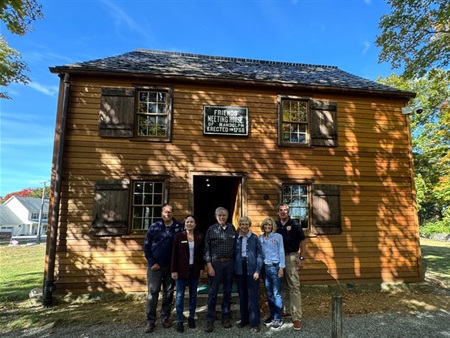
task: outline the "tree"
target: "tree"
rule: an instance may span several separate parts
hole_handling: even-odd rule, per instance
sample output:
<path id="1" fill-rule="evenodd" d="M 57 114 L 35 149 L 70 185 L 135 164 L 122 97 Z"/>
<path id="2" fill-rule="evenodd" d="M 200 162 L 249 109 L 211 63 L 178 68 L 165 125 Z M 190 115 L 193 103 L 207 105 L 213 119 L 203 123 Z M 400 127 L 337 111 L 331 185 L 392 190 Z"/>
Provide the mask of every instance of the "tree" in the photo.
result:
<path id="1" fill-rule="evenodd" d="M 428 70 L 440 68 L 448 70 L 450 63 L 450 1 L 446 0 L 387 0 L 393 9 L 389 15 L 383 15 L 380 20 L 379 27 L 382 31 L 376 40 L 376 44 L 382 48 L 379 58 L 380 62 L 389 62 L 394 69 L 404 67 L 403 77 L 411 79 L 423 77 Z"/>
<path id="2" fill-rule="evenodd" d="M 376 81 L 401 89 L 416 92 L 416 98 L 410 102 L 411 106 L 423 106 L 425 111 L 421 114 L 410 115 L 414 161 L 416 181 L 417 199 L 419 210 L 419 216 L 421 223 L 428 221 L 444 221 L 450 223 L 450 78 L 449 73 L 441 69 L 434 69 L 421 78 L 415 79 L 407 79 L 394 74 L 386 78 L 380 78 Z"/>
<path id="3" fill-rule="evenodd" d="M 20 35 L 24 35 L 28 32 L 33 30 L 32 24 L 35 20 L 43 18 L 42 7 L 34 0 L 0 0 L 0 20 L 3 21 L 9 31 L 14 34 Z M 5 87 L 12 83 L 20 83 L 27 84 L 30 80 L 25 74 L 28 68 L 25 62 L 23 62 L 20 52 L 10 47 L 4 36 L 0 34 L 0 85 Z M 0 92 L 0 99 L 5 99 L 10 98 L 6 92 Z"/>
<path id="4" fill-rule="evenodd" d="M 3 203 L 13 196 L 26 197 L 30 197 L 41 198 L 42 196 L 42 188 L 26 188 L 19 191 L 9 193 L 4 197 L 0 197 L 0 201 Z M 45 192 L 45 198 L 49 198 L 50 192 L 50 187 L 46 185 Z"/>

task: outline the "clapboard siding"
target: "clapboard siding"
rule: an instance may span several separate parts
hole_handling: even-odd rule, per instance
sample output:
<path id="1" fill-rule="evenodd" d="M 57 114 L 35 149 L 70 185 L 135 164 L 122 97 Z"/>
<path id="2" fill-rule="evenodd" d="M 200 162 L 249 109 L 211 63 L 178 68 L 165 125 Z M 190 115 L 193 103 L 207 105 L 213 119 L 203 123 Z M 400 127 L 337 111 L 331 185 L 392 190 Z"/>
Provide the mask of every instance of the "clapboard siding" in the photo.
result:
<path id="1" fill-rule="evenodd" d="M 405 116 L 400 113 L 404 100 L 344 95 L 317 95 L 313 91 L 277 90 L 194 85 L 117 78 L 72 76 L 64 153 L 57 249 L 56 271 L 58 292 L 123 292 L 146 291 L 146 261 L 143 255 L 144 233 L 126 235 L 119 237 L 93 237 L 91 231 L 95 181 L 121 179 L 145 173 L 170 175 L 170 198 L 176 208 L 176 217 L 181 219 L 188 211 L 189 173 L 194 171 L 246 173 L 246 211 L 253 221 L 252 231 L 260 235 L 259 223 L 267 216 L 276 217 L 276 207 L 281 181 L 300 182 L 307 180 L 316 184 L 336 184 L 340 186 L 342 225 L 342 235 L 310 237 L 307 244 L 308 249 L 305 268 L 300 278 L 305 284 L 344 282 L 420 281 L 420 253 L 412 178 L 410 138 Z M 99 137 L 99 112 L 102 87 L 121 87 L 130 88 L 136 85 L 159 85 L 173 88 L 173 117 L 172 140 L 168 143 L 151 142 Z M 278 94 L 336 102 L 338 114 L 338 146 L 334 148 L 318 147 L 285 148 L 277 146 L 278 112 Z M 205 105 L 247 107 L 249 114 L 249 137 L 216 137 L 203 135 L 203 109 Z M 270 201 L 263 199 L 263 195 L 271 195 Z"/>

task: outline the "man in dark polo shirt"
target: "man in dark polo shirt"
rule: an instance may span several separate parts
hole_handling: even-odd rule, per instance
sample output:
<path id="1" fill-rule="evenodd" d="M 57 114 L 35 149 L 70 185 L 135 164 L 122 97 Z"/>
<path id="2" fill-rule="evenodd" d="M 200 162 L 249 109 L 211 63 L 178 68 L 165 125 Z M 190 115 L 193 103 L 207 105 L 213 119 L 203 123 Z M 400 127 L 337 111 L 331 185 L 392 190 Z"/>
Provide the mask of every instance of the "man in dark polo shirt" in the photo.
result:
<path id="1" fill-rule="evenodd" d="M 278 207 L 278 213 L 279 219 L 277 222 L 277 232 L 282 235 L 286 259 L 286 266 L 284 275 L 283 292 L 283 300 L 285 308 L 289 310 L 292 317 L 294 331 L 302 329 L 302 311 L 300 285 L 299 271 L 304 267 L 304 258 L 306 251 L 306 246 L 305 235 L 301 226 L 297 221 L 289 217 L 289 206 L 286 204 L 280 204 Z"/>
<path id="2" fill-rule="evenodd" d="M 222 207 L 220 207 L 215 210 L 216 223 L 210 226 L 206 233 L 205 240 L 205 253 L 204 257 L 207 265 L 207 270 L 210 281 L 208 299 L 207 324 L 205 332 L 211 333 L 214 329 L 214 323 L 216 316 L 216 309 L 217 297 L 220 284 L 223 284 L 222 319 L 222 326 L 229 329 L 232 325 L 230 319 L 231 293 L 234 270 L 234 256 L 236 231 L 233 224 L 227 223 L 228 215 L 228 210 Z"/>

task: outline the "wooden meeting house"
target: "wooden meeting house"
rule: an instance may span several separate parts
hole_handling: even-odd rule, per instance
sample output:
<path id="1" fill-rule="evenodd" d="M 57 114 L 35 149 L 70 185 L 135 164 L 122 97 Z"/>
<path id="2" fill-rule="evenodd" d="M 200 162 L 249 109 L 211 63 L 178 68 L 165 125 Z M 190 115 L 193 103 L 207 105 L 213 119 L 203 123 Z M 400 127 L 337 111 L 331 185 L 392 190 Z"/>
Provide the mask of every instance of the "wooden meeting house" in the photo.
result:
<path id="1" fill-rule="evenodd" d="M 305 268 L 301 275 L 302 284 L 416 282 L 423 278 L 413 175 L 413 162 L 408 115 L 401 112 L 415 93 L 398 90 L 348 73 L 338 67 L 145 50 L 136 50 L 122 55 L 49 68 L 60 80 L 52 175 L 52 190 L 45 273 L 47 289 L 58 294 L 146 291 L 146 262 L 143 252 L 144 238 L 149 225 L 160 218 L 162 203 L 173 202 L 175 218 L 181 221 L 190 212 L 197 217 L 199 230 L 203 232 L 214 222 L 214 209 L 221 205 L 230 211 L 230 220 L 236 227 L 239 216 L 250 216 L 254 233 L 260 234 L 259 224 L 266 216 L 277 217 L 277 206 L 281 201 L 289 204 L 292 217 L 298 219 L 308 235 Z"/>

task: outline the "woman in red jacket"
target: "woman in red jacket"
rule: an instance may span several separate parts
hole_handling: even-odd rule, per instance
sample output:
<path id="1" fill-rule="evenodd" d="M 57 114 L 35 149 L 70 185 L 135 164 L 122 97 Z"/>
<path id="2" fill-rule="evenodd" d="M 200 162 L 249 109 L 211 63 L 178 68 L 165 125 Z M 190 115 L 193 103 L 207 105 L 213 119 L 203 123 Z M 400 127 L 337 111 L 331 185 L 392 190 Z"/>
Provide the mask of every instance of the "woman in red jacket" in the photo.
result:
<path id="1" fill-rule="evenodd" d="M 177 332 L 184 332 L 183 321 L 184 298 L 186 285 L 189 285 L 189 311 L 188 324 L 189 328 L 195 328 L 195 314 L 197 302 L 197 289 L 200 275 L 202 275 L 205 264 L 203 256 L 204 250 L 204 239 L 202 233 L 195 231 L 196 221 L 192 215 L 188 215 L 183 221 L 183 225 L 186 230 L 177 234 L 174 239 L 173 247 L 171 271 L 176 284 L 176 302 L 175 300 L 177 319 Z"/>

